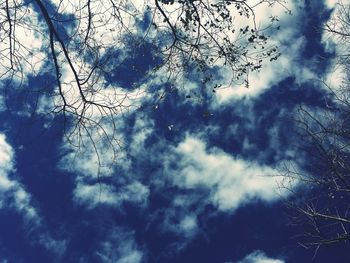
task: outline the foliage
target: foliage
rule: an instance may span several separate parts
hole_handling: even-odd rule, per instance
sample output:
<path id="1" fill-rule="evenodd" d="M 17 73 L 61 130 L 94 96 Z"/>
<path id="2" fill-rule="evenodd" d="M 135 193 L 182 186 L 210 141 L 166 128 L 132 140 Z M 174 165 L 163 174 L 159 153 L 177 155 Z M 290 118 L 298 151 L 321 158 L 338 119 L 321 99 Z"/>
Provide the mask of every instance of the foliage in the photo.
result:
<path id="1" fill-rule="evenodd" d="M 202 80 L 204 87 L 208 82 L 213 83 L 214 89 L 220 85 L 210 73 L 210 69 L 217 67 L 230 69 L 232 78 L 227 82 L 248 84 L 248 76 L 250 72 L 259 70 L 265 60 L 274 61 L 280 54 L 276 46 L 268 41 L 277 21 L 277 17 L 270 17 L 270 24 L 259 25 L 255 15 L 259 7 L 272 8 L 276 5 L 284 5 L 284 0 L 243 1 L 239 0 L 216 1 L 212 0 L 166 0 L 142 1 L 112 0 L 107 1 L 89 0 L 76 1 L 60 0 L 7 0 L 2 2 L 0 14 L 0 47 L 1 79 L 8 81 L 4 90 L 18 88 L 20 93 L 25 84 L 27 76 L 35 76 L 49 73 L 51 77 L 40 83 L 40 87 L 28 87 L 39 94 L 45 103 L 38 108 L 42 113 L 63 116 L 66 138 L 73 146 L 82 147 L 86 139 L 94 144 L 99 140 L 113 147 L 121 144 L 117 139 L 118 130 L 117 119 L 131 109 L 138 108 L 143 100 L 152 96 L 155 104 L 165 96 L 168 91 L 167 86 L 153 94 L 148 93 L 147 87 L 157 83 L 173 83 L 172 88 L 185 88 L 185 73 L 189 70 L 196 70 L 206 77 Z M 136 77 L 130 77 L 129 87 L 120 86 L 124 76 L 120 73 L 127 71 Z"/>

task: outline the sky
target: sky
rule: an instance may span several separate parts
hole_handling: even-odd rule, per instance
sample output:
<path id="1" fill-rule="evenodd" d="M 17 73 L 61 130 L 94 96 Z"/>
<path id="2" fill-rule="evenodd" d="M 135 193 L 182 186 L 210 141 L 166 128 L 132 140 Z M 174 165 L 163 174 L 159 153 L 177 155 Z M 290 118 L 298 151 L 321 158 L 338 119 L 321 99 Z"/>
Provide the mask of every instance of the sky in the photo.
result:
<path id="1" fill-rule="evenodd" d="M 150 71 L 163 58 L 153 50 L 157 47 L 149 42 L 136 46 L 133 39 L 126 39 L 105 51 L 103 59 L 110 59 L 111 67 L 101 76 L 107 88 L 101 91 L 103 100 L 114 94 L 121 94 L 126 110 L 120 110 L 113 119 L 114 128 L 121 146 L 114 149 L 101 137 L 98 130 L 92 130 L 93 145 L 86 140 L 78 147 L 74 146 L 76 138 L 69 142 L 66 137 L 70 128 L 61 114 L 45 114 L 47 109 L 57 104 L 50 90 L 57 89 L 52 62 L 43 62 L 50 52 L 40 47 L 44 40 L 32 30 L 23 29 L 26 43 L 37 53 L 31 69 L 25 67 L 22 85 L 3 77 L 0 83 L 0 262 L 108 262 L 127 263 L 160 262 L 256 263 L 349 262 L 346 245 L 320 248 L 314 258 L 314 250 L 301 248 L 293 237 L 306 229 L 289 225 L 285 203 L 292 193 L 280 186 L 285 183 L 278 170 L 286 163 L 292 163 L 307 173 L 312 157 L 294 145 L 299 140 L 292 117 L 301 104 L 316 111 L 327 107 L 327 91 L 313 79 L 329 78 L 336 46 L 317 29 L 331 17 L 335 1 L 307 0 L 289 0 L 292 15 L 278 9 L 281 28 L 270 37 L 279 47 L 282 55 L 275 61 L 265 64 L 261 71 L 250 76 L 250 86 L 234 85 L 212 92 L 202 88 L 201 76 L 190 68 L 186 69 L 183 85 L 177 89 L 178 81 L 164 79 L 162 72 L 154 73 Z M 142 35 L 149 23 L 149 17 L 147 11 L 135 26 L 136 34 Z M 230 72 L 213 67 L 211 72 L 217 81 L 226 81 Z M 174 87 L 161 101 L 153 103 L 158 91 L 165 87 Z M 70 74 L 64 67 L 63 77 L 67 90 L 70 86 Z M 67 22 L 60 33 L 64 37 L 75 25 Z M 113 129 L 110 120 L 101 119 L 108 134 Z M 268 10 L 257 10 L 257 18 L 264 20 Z M 32 23 L 42 23 L 42 17 L 32 14 Z M 62 17 L 70 18 L 75 16 L 68 7 Z M 116 39 L 103 38 L 106 47 Z M 45 4 L 53 10 L 58 6 L 54 2 Z M 75 91 L 68 94 L 74 102 Z M 85 64 L 89 65 L 89 57 L 84 57 Z M 296 182 L 288 187 L 297 188 Z M 30 11 L 35 14 L 37 6 Z"/>

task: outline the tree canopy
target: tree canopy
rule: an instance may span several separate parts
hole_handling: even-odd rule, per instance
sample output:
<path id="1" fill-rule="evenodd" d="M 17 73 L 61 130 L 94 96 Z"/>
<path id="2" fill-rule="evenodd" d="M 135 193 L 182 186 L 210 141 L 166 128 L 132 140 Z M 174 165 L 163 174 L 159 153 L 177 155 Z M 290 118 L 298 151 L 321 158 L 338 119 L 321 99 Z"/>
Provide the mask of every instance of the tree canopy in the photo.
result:
<path id="1" fill-rule="evenodd" d="M 280 54 L 274 41 L 269 38 L 278 27 L 278 18 L 272 16 L 262 24 L 255 12 L 260 8 L 272 8 L 278 5 L 284 7 L 284 0 L 241 1 L 237 0 L 214 1 L 210 0 L 177 0 L 131 1 L 119 0 L 99 1 L 93 0 L 79 1 L 57 0 L 52 1 L 44 0 L 7 0 L 2 3 L 0 14 L 0 47 L 1 79 L 5 80 L 5 89 L 22 89 L 30 76 L 44 76 L 46 85 L 29 89 L 40 97 L 37 112 L 64 117 L 66 139 L 78 147 L 83 144 L 84 138 L 95 142 L 95 133 L 111 146 L 119 143 L 116 139 L 115 117 L 140 106 L 139 101 L 151 98 L 151 104 L 156 105 L 171 89 L 186 89 L 184 82 L 190 71 L 195 71 L 204 86 L 213 91 L 222 85 L 240 84 L 244 83 L 248 87 L 250 73 L 259 70 L 264 62 L 276 60 Z M 230 71 L 230 79 L 224 81 L 211 73 L 215 69 Z M 153 84 L 158 84 L 157 89 L 149 90 Z M 103 123 L 110 123 L 107 129 Z"/>
<path id="2" fill-rule="evenodd" d="M 326 90 L 325 106 L 320 105 L 317 109 L 310 107 L 301 106 L 295 116 L 299 134 L 302 138 L 296 146 L 309 156 L 309 162 L 304 169 L 289 166 L 285 175 L 289 179 L 301 181 L 304 191 L 295 190 L 294 201 L 290 201 L 288 205 L 292 208 L 292 225 L 304 226 L 298 238 L 301 245 L 307 248 L 314 248 L 316 252 L 322 246 L 327 246 L 344 243 L 350 241 L 350 216 L 349 212 L 350 184 L 349 134 L 350 129 L 349 122 L 350 103 L 349 99 L 350 71 L 349 43 L 350 37 L 350 6 L 340 1 L 336 6 L 330 19 L 323 27 L 324 41 L 329 41 L 329 46 L 333 49 L 334 57 L 327 78 L 317 80 L 316 84 Z"/>

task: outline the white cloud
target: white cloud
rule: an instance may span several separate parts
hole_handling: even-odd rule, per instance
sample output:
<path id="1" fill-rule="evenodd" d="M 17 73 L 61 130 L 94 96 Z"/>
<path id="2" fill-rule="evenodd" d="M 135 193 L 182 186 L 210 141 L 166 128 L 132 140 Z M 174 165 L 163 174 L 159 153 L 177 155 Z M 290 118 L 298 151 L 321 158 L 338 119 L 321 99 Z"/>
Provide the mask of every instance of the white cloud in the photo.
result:
<path id="1" fill-rule="evenodd" d="M 97 152 L 89 139 L 86 139 L 86 144 L 78 149 L 74 149 L 74 147 L 67 141 L 64 146 L 67 149 L 72 149 L 67 155 L 62 158 L 59 165 L 62 170 L 73 172 L 77 174 L 85 177 L 98 178 L 98 176 L 107 177 L 111 176 L 113 172 L 113 165 L 115 162 L 115 154 L 112 148 L 109 146 L 98 145 Z M 96 140 L 97 145 L 99 141 L 96 135 L 93 139 Z"/>
<path id="2" fill-rule="evenodd" d="M 266 63 L 259 72 L 254 72 L 249 75 L 249 89 L 243 85 L 239 86 L 231 86 L 220 89 L 217 90 L 218 98 L 219 103 L 229 102 L 232 98 L 240 98 L 244 96 L 250 97 L 254 97 L 260 94 L 265 90 L 278 83 L 278 82 L 291 75 L 297 76 L 297 80 L 301 82 L 312 78 L 314 75 L 310 70 L 305 67 L 300 65 L 296 61 L 300 56 L 300 51 L 301 51 L 305 41 L 302 37 L 293 38 L 293 32 L 285 30 L 283 36 L 280 34 L 280 38 L 286 36 L 285 40 L 289 45 L 283 44 L 279 47 L 282 54 L 277 61 Z"/>
<path id="3" fill-rule="evenodd" d="M 84 178 L 96 179 L 106 177 L 110 177 L 114 175 L 114 166 L 117 162 L 120 166 L 127 167 L 128 165 L 126 153 L 123 149 L 124 143 L 123 138 L 124 120 L 122 116 L 114 116 L 113 119 L 108 119 L 100 122 L 98 127 L 89 127 L 89 132 L 88 134 L 81 131 L 79 135 L 77 134 L 70 136 L 69 130 L 67 133 L 62 143 L 62 151 L 66 152 L 67 154 L 63 156 L 59 163 L 59 167 L 63 170 L 71 172 L 79 177 Z"/>
<path id="4" fill-rule="evenodd" d="M 330 89 L 338 96 L 337 103 L 341 100 L 348 101 L 347 93 L 348 87 L 348 82 L 350 73 L 348 65 L 349 63 L 349 50 L 350 52 L 349 38 L 341 34 L 333 33 L 336 32 L 342 32 L 349 33 L 348 24 L 349 19 L 348 12 L 350 5 L 350 1 L 334 1 L 328 1 L 328 5 L 333 8 L 334 8 L 330 18 L 327 22 L 327 26 L 330 30 L 325 29 L 323 32 L 322 39 L 324 45 L 327 51 L 336 55 L 332 60 L 328 61 L 330 63 L 329 70 L 324 78 L 323 83 L 320 82 L 320 86 L 324 87 L 328 90 Z"/>
<path id="5" fill-rule="evenodd" d="M 84 39 L 88 25 L 88 17 L 93 25 L 89 36 L 90 42 L 100 44 L 92 51 L 98 53 L 97 57 L 101 57 L 111 48 L 126 53 L 129 45 L 125 43 L 125 36 L 141 35 L 135 23 L 141 20 L 146 10 L 156 9 L 153 1 L 123 1 L 118 4 L 118 11 L 116 15 L 115 3 L 92 1 L 89 7 L 94 16 L 89 16 L 87 6 L 82 7 L 74 1 L 54 1 L 60 13 L 73 14 L 78 12 L 82 22 L 77 24 L 79 28 L 74 28 L 75 39 Z M 110 114 L 93 104 L 86 106 L 82 99 L 72 71 L 67 64 L 62 52 L 57 58 L 62 66 L 62 89 L 66 102 L 71 105 L 70 109 L 78 116 L 86 117 L 86 124 L 88 119 L 95 123 L 99 123 L 103 116 L 122 113 L 132 108 L 137 108 L 145 98 L 149 84 L 138 87 L 133 92 L 127 91 L 121 87 L 109 84 L 105 80 L 100 71 L 96 70 L 92 73 L 91 78 L 83 86 L 86 98 L 91 101 L 113 107 L 113 114 Z M 242 87 L 222 90 L 217 94 L 221 101 L 237 95 L 255 94 L 265 88 L 269 82 L 274 81 L 278 78 L 275 70 L 264 69 L 261 74 L 252 76 L 252 81 L 257 87 L 248 90 Z M 271 6 L 271 1 L 248 0 L 248 4 L 253 7 L 258 28 L 263 28 L 269 24 L 272 16 L 279 15 L 285 17 L 286 8 L 278 4 Z M 70 50 L 70 56 L 75 68 L 79 70 L 79 77 L 83 78 L 89 74 L 94 66 L 87 62 L 85 58 L 81 53 Z M 163 67 L 162 72 L 158 72 L 157 78 L 161 78 L 165 84 L 172 74 L 177 78 L 170 78 L 174 85 L 178 87 L 181 81 L 181 68 L 176 69 L 173 67 L 170 75 L 167 67 Z M 234 4 L 227 7 L 234 15 L 234 25 L 238 27 L 249 24 L 251 27 L 254 19 L 239 15 Z M 182 12 L 179 4 L 175 2 L 171 5 L 163 5 L 164 10 L 169 11 L 169 19 L 176 21 Z M 158 29 L 167 25 L 161 14 L 155 12 L 152 18 L 158 25 Z M 280 71 L 284 68 L 289 67 L 289 56 L 287 60 L 280 59 L 280 64 L 274 68 Z M 144 39 L 152 39 L 154 33 L 161 35 L 162 31 L 148 29 Z M 224 36 L 229 37 L 232 43 L 239 42 L 242 37 L 235 36 L 239 30 L 231 36 L 231 31 Z M 186 82 L 185 90 L 189 91 L 198 84 Z M 56 105 L 59 109 L 63 102 L 61 97 L 57 96 Z M 204 25 L 207 19 L 211 19 L 210 12 L 202 17 Z M 257 51 L 251 50 L 247 57 L 255 57 Z M 293 11 L 294 6 L 288 2 L 283 4 Z M 215 33 L 221 40 L 222 34 Z M 114 66 L 119 63 L 108 63 Z M 59 44 L 55 47 L 60 51 Z M 112 23 L 117 19 L 119 23 Z M 125 57 L 124 53 L 119 57 Z M 233 73 L 227 72 L 227 76 Z M 202 12 L 206 13 L 204 7 Z"/>
<path id="6" fill-rule="evenodd" d="M 196 228 L 197 230 L 197 219 L 195 215 L 187 215 L 180 221 L 179 225 L 180 229 L 187 233 L 189 232 L 193 232 Z"/>
<path id="7" fill-rule="evenodd" d="M 143 146 L 145 140 L 152 130 L 154 125 L 150 122 L 137 117 L 132 133 L 131 140 L 131 147 L 127 149 L 128 153 L 122 148 L 123 142 L 123 131 L 126 125 L 123 116 L 116 116 L 113 120 L 102 123 L 104 135 L 95 130 L 91 131 L 91 138 L 82 135 L 81 138 L 73 138 L 73 141 L 64 141 L 62 148 L 68 152 L 60 161 L 59 166 L 62 170 L 68 171 L 74 174 L 76 185 L 73 194 L 73 201 L 90 209 L 102 204 L 113 206 L 117 208 L 124 202 L 131 202 L 143 206 L 147 204 L 149 193 L 148 187 L 137 181 L 136 177 L 119 174 L 115 170 L 116 164 L 119 169 L 129 170 L 131 161 L 127 158 L 129 154 L 137 154 Z M 107 139 L 114 139 L 118 136 L 118 141 L 109 142 Z M 109 184 L 103 182 L 104 179 L 109 179 Z M 75 147 L 74 143 L 80 143 L 80 147 Z M 75 139 L 83 140 L 79 142 L 74 140 Z M 115 143 L 121 143 L 117 146 Z"/>
<path id="8" fill-rule="evenodd" d="M 53 238 L 49 232 L 44 229 L 44 220 L 40 215 L 38 210 L 32 203 L 32 199 L 31 194 L 27 192 L 24 186 L 17 180 L 10 177 L 11 173 L 15 171 L 14 164 L 14 153 L 12 147 L 6 142 L 6 138 L 4 134 L 0 134 L 0 205 L 0 209 L 5 206 L 15 210 L 22 215 L 28 232 L 35 233 L 35 235 L 38 239 L 38 243 L 57 255 L 61 255 L 65 251 L 66 243 L 64 240 L 57 240 Z M 41 232 L 36 232 L 38 230 Z"/>
<path id="9" fill-rule="evenodd" d="M 12 77 L 12 80 L 20 82 L 25 81 L 28 75 L 31 74 L 35 75 L 41 70 L 44 60 L 47 56 L 46 53 L 42 52 L 42 47 L 48 43 L 46 36 L 39 31 L 42 29 L 42 23 L 39 22 L 38 15 L 30 5 L 26 4 L 21 0 L 14 2 L 8 2 L 9 8 L 7 9 L 5 1 L 0 3 L 0 19 L 3 21 L 2 26 L 4 30 L 0 30 L 0 48 L 1 52 L 0 57 L 0 75 L 2 79 L 6 79 L 6 77 Z M 12 19 L 11 21 L 12 35 L 10 39 L 8 35 L 10 27 L 9 19 L 7 19 L 7 10 Z"/>
<path id="10" fill-rule="evenodd" d="M 145 150 L 144 144 L 149 135 L 151 135 L 154 130 L 154 121 L 149 119 L 144 118 L 136 117 L 135 123 L 133 127 L 132 136 L 132 141 L 130 145 L 129 153 L 135 155 L 139 154 L 140 152 Z"/>
<path id="11" fill-rule="evenodd" d="M 78 182 L 74 191 L 74 201 L 78 203 L 86 205 L 89 208 L 93 208 L 99 204 L 103 204 L 112 205 L 116 207 L 120 206 L 124 202 L 131 202 L 136 203 L 142 206 L 146 204 L 148 199 L 149 193 L 149 188 L 139 182 L 135 181 L 131 183 L 121 187 L 104 184 L 105 183 L 89 185 L 83 182 Z"/>
<path id="12" fill-rule="evenodd" d="M 94 144 L 87 138 L 85 143 L 78 149 L 73 146 L 68 142 L 63 143 L 64 150 L 69 149 L 69 153 L 63 157 L 60 161 L 59 167 L 63 170 L 74 173 L 76 184 L 73 195 L 74 201 L 79 204 L 85 205 L 89 210 L 100 204 L 118 206 L 125 202 L 133 202 L 143 207 L 147 202 L 149 194 L 149 188 L 138 181 L 135 175 L 131 176 L 120 174 L 115 170 L 116 166 L 119 170 L 129 171 L 130 163 L 129 155 L 137 155 L 144 147 L 144 141 L 153 130 L 153 123 L 148 120 L 140 118 L 136 118 L 130 139 L 131 141 L 130 146 L 127 150 L 117 145 L 105 144 L 105 140 L 101 139 L 99 134 L 92 133 Z M 120 138 L 124 135 L 123 130 L 125 127 L 124 119 L 115 117 L 116 123 L 105 123 L 105 132 L 111 131 L 119 134 Z M 103 182 L 104 179 L 110 180 L 108 184 Z"/>
<path id="13" fill-rule="evenodd" d="M 12 148 L 6 141 L 6 137 L 2 134 L 0 134 L 0 196 L 2 196 L 5 192 L 9 190 L 15 186 L 15 182 L 11 180 L 8 178 L 8 174 L 13 168 L 13 152 Z M 2 197 L 0 200 L 0 208 L 2 207 L 4 199 Z"/>
<path id="14" fill-rule="evenodd" d="M 110 234 L 106 238 L 100 245 L 96 253 L 99 257 L 102 263 L 103 262 L 130 263 L 139 263 L 143 261 L 144 255 L 142 251 L 138 246 L 134 238 L 134 232 L 118 227 L 116 227 L 110 231 Z"/>
<path id="15" fill-rule="evenodd" d="M 301 53 L 305 44 L 305 40 L 298 26 L 302 14 L 300 10 L 304 10 L 300 1 L 288 1 L 288 9 L 292 11 L 292 15 L 285 13 L 286 9 L 280 6 L 278 9 L 267 6 L 262 6 L 257 9 L 257 16 L 261 21 L 265 21 L 262 17 L 266 19 L 272 17 L 267 14 L 272 12 L 279 17 L 280 30 L 271 32 L 271 41 L 278 47 L 281 54 L 277 61 L 265 62 L 263 66 L 259 72 L 253 72 L 249 74 L 249 88 L 247 88 L 243 85 L 239 86 L 229 85 L 217 90 L 217 99 L 219 104 L 223 103 L 227 103 L 234 99 L 240 98 L 244 96 L 251 97 L 257 96 L 267 89 L 281 81 L 286 77 L 291 75 L 295 76 L 297 81 L 301 82 L 309 80 L 315 77 L 315 74 L 309 69 L 308 65 L 302 65 L 301 60 Z M 223 74 L 225 79 L 230 79 L 230 72 L 223 72 Z"/>
<path id="16" fill-rule="evenodd" d="M 34 221 L 35 224 L 40 224 L 39 219 L 36 213 L 35 208 L 30 205 L 31 199 L 30 194 L 26 192 L 23 186 L 16 180 L 9 177 L 10 172 L 14 171 L 14 153 L 12 147 L 6 142 L 6 138 L 4 134 L 0 134 L 0 194 L 2 202 L 2 205 L 5 205 L 4 200 L 9 201 L 9 196 L 11 196 L 13 200 L 10 206 L 17 210 L 19 212 L 23 214 L 26 220 Z"/>
<path id="17" fill-rule="evenodd" d="M 283 263 L 286 261 L 279 259 L 275 259 L 267 257 L 262 251 L 258 250 L 256 250 L 248 255 L 243 259 L 236 263 Z"/>
<path id="18" fill-rule="evenodd" d="M 337 3 L 342 2 L 346 3 L 348 0 L 343 1 L 339 0 L 341 1 L 337 0 L 325 0 L 325 4 L 329 7 L 327 8 L 332 8 L 336 6 Z"/>
<path id="19" fill-rule="evenodd" d="M 161 215 L 156 214 L 155 217 L 157 221 L 159 216 L 165 216 L 162 220 L 161 226 L 160 230 L 165 233 L 169 232 L 176 235 L 179 239 L 177 250 L 180 250 L 185 247 L 200 230 L 198 224 L 196 211 L 189 211 L 188 207 L 184 206 L 174 205 L 163 210 Z"/>
<path id="20" fill-rule="evenodd" d="M 0 166 L 1 170 L 0 172 L 2 177 L 3 175 L 7 173 L 12 169 L 13 163 L 12 165 L 13 152 L 12 147 L 6 142 L 6 138 L 4 134 L 0 134 Z"/>
<path id="21" fill-rule="evenodd" d="M 65 30 L 78 41 L 84 42 L 87 32 L 89 32 L 89 36 L 86 40 L 88 44 L 80 43 L 84 48 L 69 48 L 69 57 L 72 64 L 68 63 L 62 47 L 59 43 L 55 43 L 56 54 L 61 74 L 61 91 L 64 97 L 64 101 L 58 91 L 58 86 L 56 92 L 56 96 L 52 103 L 51 107 L 61 109 L 64 103 L 68 105 L 65 109 L 67 113 L 72 113 L 74 118 L 84 117 L 85 127 L 92 126 L 96 128 L 102 123 L 102 119 L 108 118 L 112 121 L 113 116 L 126 113 L 137 109 L 146 95 L 146 85 L 134 86 L 133 90 L 106 81 L 103 72 L 108 72 L 111 77 L 115 69 L 134 51 L 130 44 L 137 45 L 136 41 L 138 36 L 142 37 L 136 24 L 143 16 L 146 6 L 144 1 L 133 1 L 122 1 L 118 3 L 106 1 L 102 2 L 98 1 L 93 1 L 89 2 L 89 6 L 81 6 L 77 1 L 58 1 L 54 0 L 53 2 L 57 7 L 57 12 L 63 14 L 73 14 L 81 21 L 70 29 L 66 27 Z M 101 70 L 97 69 L 95 63 L 88 63 L 86 56 L 92 57 L 100 63 Z M 72 67 L 78 72 L 80 81 L 78 85 L 74 71 Z M 105 54 L 110 58 L 108 63 L 102 62 Z M 89 19 L 91 19 L 91 30 L 88 31 Z M 100 128 L 100 134 L 105 127 L 102 124 Z M 116 54 L 113 55 L 109 53 L 112 49 Z M 83 90 L 85 99 L 81 94 L 81 89 Z M 134 41 L 126 40 L 133 37 Z M 89 10 L 94 16 L 89 16 Z M 89 101 L 94 103 L 85 103 L 85 100 Z M 82 85 L 83 80 L 87 81 Z"/>
<path id="22" fill-rule="evenodd" d="M 119 263 L 136 263 L 141 262 L 142 257 L 142 253 L 140 251 L 134 250 L 133 251 L 129 251 L 121 258 L 116 262 Z"/>
<path id="23" fill-rule="evenodd" d="M 287 193 L 279 189 L 279 185 L 283 182 L 283 178 L 278 176 L 278 171 L 266 166 L 260 165 L 254 162 L 250 162 L 237 158 L 231 156 L 216 148 L 206 149 L 206 145 L 200 140 L 192 136 L 187 136 L 185 140 L 179 144 L 174 152 L 182 157 L 169 158 L 166 162 L 166 172 L 176 186 L 186 189 L 205 189 L 210 193 L 208 201 L 217 206 L 219 210 L 226 211 L 233 211 L 239 207 L 253 201 L 258 200 L 269 202 L 277 200 Z M 177 168 L 169 168 L 175 166 Z"/>

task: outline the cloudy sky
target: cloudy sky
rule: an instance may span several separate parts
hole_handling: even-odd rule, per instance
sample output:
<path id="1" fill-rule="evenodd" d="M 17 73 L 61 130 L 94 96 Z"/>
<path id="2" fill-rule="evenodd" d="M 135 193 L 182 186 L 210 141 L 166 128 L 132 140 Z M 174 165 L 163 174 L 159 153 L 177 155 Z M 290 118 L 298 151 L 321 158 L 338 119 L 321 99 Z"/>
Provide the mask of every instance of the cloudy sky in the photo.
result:
<path id="1" fill-rule="evenodd" d="M 309 155 L 295 147 L 297 136 L 294 131 L 295 125 L 291 120 L 293 112 L 302 104 L 314 109 L 325 107 L 326 90 L 313 79 L 329 77 L 335 45 L 318 29 L 330 18 L 335 1 L 309 0 L 290 0 L 288 4 L 291 14 L 282 9 L 256 9 L 256 17 L 262 21 L 272 12 L 278 12 L 280 29 L 270 37 L 280 48 L 281 56 L 250 76 L 250 86 L 238 85 L 227 86 L 214 92 L 203 91 L 200 80 L 189 68 L 183 85 L 177 90 L 175 80 L 163 80 L 162 73 L 146 74 L 161 59 L 148 43 L 135 49 L 131 40 L 115 46 L 116 61 L 123 56 L 122 62 L 102 77 L 107 88 L 102 98 L 106 99 L 115 86 L 118 94 L 129 94 L 122 100 L 128 110 L 117 112 L 113 119 L 113 128 L 121 145 L 113 149 L 96 130 L 92 130 L 93 145 L 86 140 L 77 148 L 75 138 L 68 142 L 66 135 L 71 131 L 61 114 L 44 114 L 46 110 L 57 103 L 46 90 L 48 86 L 54 88 L 52 64 L 42 62 L 51 52 L 41 48 L 43 39 L 31 29 L 22 29 L 23 41 L 37 52 L 32 68 L 23 67 L 23 81 L 20 86 L 17 80 L 1 79 L 0 168 L 0 262 L 108 262 L 129 263 L 152 262 L 269 263 L 290 263 L 311 262 L 315 251 L 301 248 L 293 237 L 304 229 L 289 226 L 284 203 L 291 193 L 282 187 L 283 178 L 279 177 L 279 170 L 287 161 L 306 171 Z M 348 262 L 343 246 L 329 248 L 321 247 L 313 262 L 327 263 L 332 262 L 343 263 Z M 159 86 L 176 86 L 158 102 L 154 103 Z M 40 26 L 43 22 L 36 7 L 31 6 L 31 22 Z M 230 73 L 224 70 L 213 70 L 214 78 L 224 82 Z M 135 27 L 137 33 L 143 34 L 145 25 L 149 22 L 146 14 Z M 70 74 L 63 68 L 64 81 L 68 90 Z M 107 119 L 103 124 L 108 134 L 112 127 Z M 67 5 L 65 12 L 67 17 L 75 17 Z M 57 4 L 54 0 L 48 7 L 56 8 Z M 73 90 L 69 99 L 74 100 Z"/>

